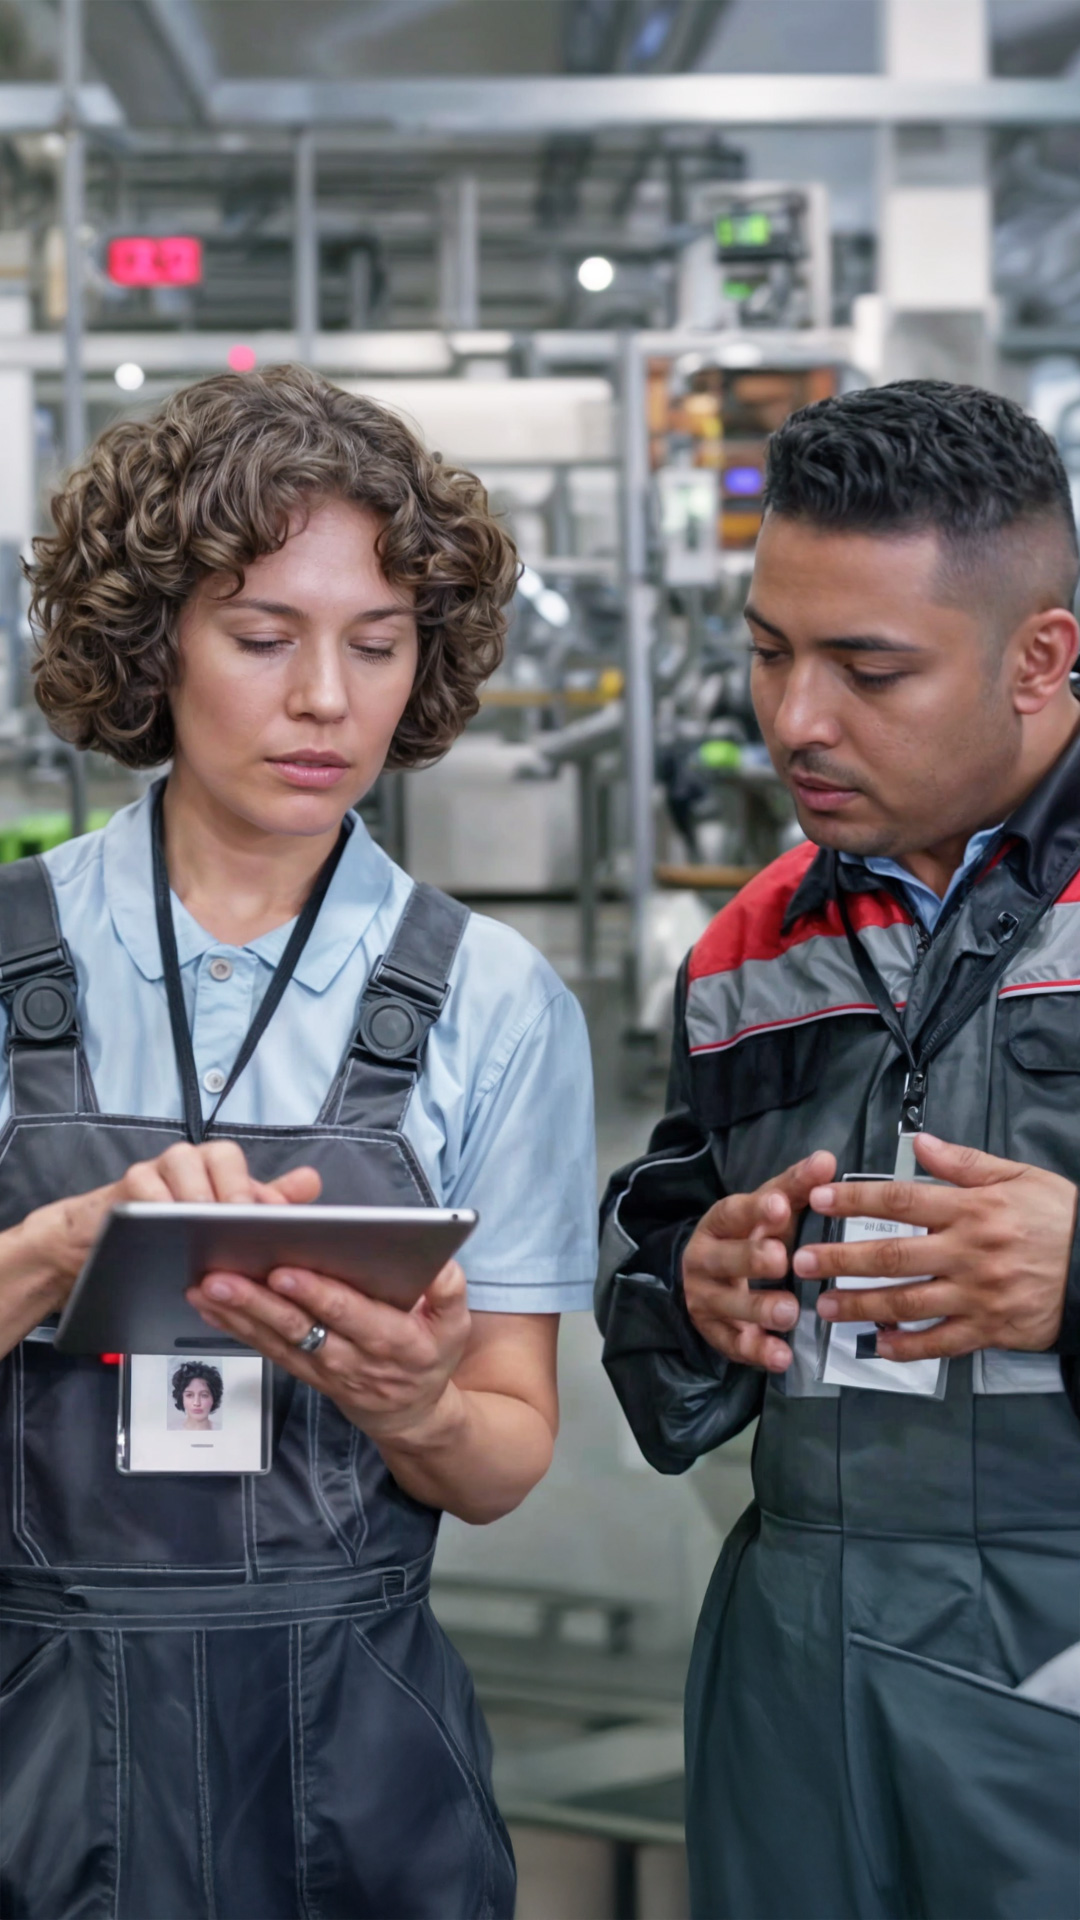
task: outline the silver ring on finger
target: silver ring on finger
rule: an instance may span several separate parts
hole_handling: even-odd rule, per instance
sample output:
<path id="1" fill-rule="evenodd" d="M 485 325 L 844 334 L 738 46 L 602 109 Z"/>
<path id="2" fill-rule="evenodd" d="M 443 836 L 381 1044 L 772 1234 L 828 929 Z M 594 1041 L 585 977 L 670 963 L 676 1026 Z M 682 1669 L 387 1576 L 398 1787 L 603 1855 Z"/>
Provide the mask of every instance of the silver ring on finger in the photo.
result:
<path id="1" fill-rule="evenodd" d="M 313 1323 L 307 1334 L 294 1343 L 298 1351 L 308 1354 L 315 1354 L 321 1349 L 328 1337 L 328 1329 L 320 1323 Z"/>

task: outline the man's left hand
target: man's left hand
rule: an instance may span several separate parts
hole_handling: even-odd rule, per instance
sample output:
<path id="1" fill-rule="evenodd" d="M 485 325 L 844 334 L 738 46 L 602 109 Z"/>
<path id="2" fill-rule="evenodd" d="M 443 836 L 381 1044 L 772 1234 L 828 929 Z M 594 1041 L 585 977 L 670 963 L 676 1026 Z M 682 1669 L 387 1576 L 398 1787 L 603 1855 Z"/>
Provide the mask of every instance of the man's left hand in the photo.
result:
<path id="1" fill-rule="evenodd" d="M 965 1354 L 987 1348 L 1046 1352 L 1060 1331 L 1079 1193 L 1074 1183 L 1049 1171 L 944 1142 L 924 1132 L 915 1140 L 918 1162 L 941 1186 L 920 1182 L 848 1182 L 816 1188 L 809 1197 L 812 1209 L 829 1217 L 868 1216 L 927 1228 L 927 1234 L 803 1247 L 793 1257 L 795 1275 L 808 1280 L 854 1275 L 890 1281 L 888 1288 L 823 1291 L 816 1308 L 825 1320 L 889 1323 L 876 1342 L 879 1357 L 901 1361 Z M 895 1329 L 896 1322 L 931 1319 L 941 1323 L 920 1333 Z M 897 1286 L 896 1281 L 929 1273 L 935 1277 Z"/>

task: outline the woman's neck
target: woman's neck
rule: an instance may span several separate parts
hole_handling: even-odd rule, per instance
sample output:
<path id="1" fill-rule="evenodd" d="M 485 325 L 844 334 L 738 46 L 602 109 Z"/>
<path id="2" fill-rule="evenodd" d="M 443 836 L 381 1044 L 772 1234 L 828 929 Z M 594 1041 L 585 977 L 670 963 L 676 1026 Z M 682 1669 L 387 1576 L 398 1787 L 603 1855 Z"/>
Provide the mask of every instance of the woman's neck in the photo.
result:
<path id="1" fill-rule="evenodd" d="M 340 827 L 318 836 L 269 834 L 225 809 L 176 765 L 170 774 L 164 796 L 164 827 L 166 862 L 171 889 L 200 926 L 223 944 L 239 947 L 292 920 L 302 909 L 318 873 L 336 843 Z"/>

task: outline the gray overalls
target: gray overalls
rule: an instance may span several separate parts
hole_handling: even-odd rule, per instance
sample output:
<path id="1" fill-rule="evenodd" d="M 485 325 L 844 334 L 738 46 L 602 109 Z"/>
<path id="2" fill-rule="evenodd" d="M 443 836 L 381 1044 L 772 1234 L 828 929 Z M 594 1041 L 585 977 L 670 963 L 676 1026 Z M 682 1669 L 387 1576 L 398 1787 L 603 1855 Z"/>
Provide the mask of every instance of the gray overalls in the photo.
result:
<path id="1" fill-rule="evenodd" d="M 267 1476 L 126 1478 L 116 1473 L 117 1372 L 96 1358 L 61 1357 L 45 1338 L 28 1338 L 2 1364 L 0 1563 L 0 1915 L 7 1920 L 506 1920 L 514 1908 L 513 1856 L 489 1788 L 489 1740 L 464 1666 L 433 1619 L 426 1598 L 439 1516 L 397 1487 L 375 1447 L 325 1398 L 279 1370 L 274 1377 L 274 1462 Z M 0 1139 L 0 1229 L 47 1201 L 95 1188 L 185 1136 L 179 1122 L 99 1113 L 80 1040 L 73 974 L 44 866 L 32 860 L 0 869 L 0 991 L 8 1005 L 12 1116 Z M 431 1189 L 400 1127 L 468 915 L 435 889 L 418 886 L 359 1003 L 356 1031 L 314 1127 L 211 1127 L 239 1144 L 262 1180 L 302 1163 L 317 1167 L 326 1203 L 433 1205 Z"/>
<path id="2" fill-rule="evenodd" d="M 865 871 L 840 870 L 808 846 L 782 858 L 722 912 L 691 957 L 677 1011 L 672 1101 L 646 1159 L 614 1176 L 608 1198 L 598 1306 L 608 1370 L 648 1458 L 673 1473 L 760 1415 L 753 1457 L 754 1502 L 725 1543 L 701 1616 L 687 1684 L 688 1827 L 693 1920 L 1076 1920 L 1080 1912 L 1080 1715 L 1018 1694 L 1017 1684 L 1080 1639 L 1080 1432 L 1056 1355 L 991 1351 L 951 1362 L 943 1400 L 823 1383 L 817 1284 L 796 1283 L 802 1306 L 789 1372 L 775 1377 L 727 1362 L 698 1336 L 681 1301 L 680 1260 L 691 1230 L 719 1194 L 745 1192 L 818 1147 L 834 1151 L 841 1171 L 891 1172 L 911 1081 L 844 933 L 848 906 L 911 1038 L 968 1009 L 930 1064 L 919 1124 L 945 1138 L 1079 1178 L 1080 1153 L 1080 828 L 1076 804 L 1077 747 L 1036 798 L 1051 825 L 1014 833 L 925 941 L 908 910 Z M 824 1222 L 807 1213 L 799 1237 L 819 1238 Z"/>

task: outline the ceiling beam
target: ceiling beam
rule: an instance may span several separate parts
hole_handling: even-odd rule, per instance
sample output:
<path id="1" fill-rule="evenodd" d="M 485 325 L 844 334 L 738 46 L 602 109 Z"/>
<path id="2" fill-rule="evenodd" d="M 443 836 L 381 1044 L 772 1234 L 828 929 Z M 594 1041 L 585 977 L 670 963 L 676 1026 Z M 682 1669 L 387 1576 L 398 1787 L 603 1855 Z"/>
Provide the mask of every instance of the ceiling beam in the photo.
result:
<path id="1" fill-rule="evenodd" d="M 543 76 L 311 82 L 299 80 L 225 81 L 213 88 L 209 111 L 219 126 L 388 124 L 458 134 L 594 133 L 611 128 L 682 125 L 779 126 L 952 124 L 1014 126 L 1080 123 L 1080 80 L 990 80 L 973 83 L 906 81 L 884 76 L 725 75 L 691 73 L 666 75 Z"/>

